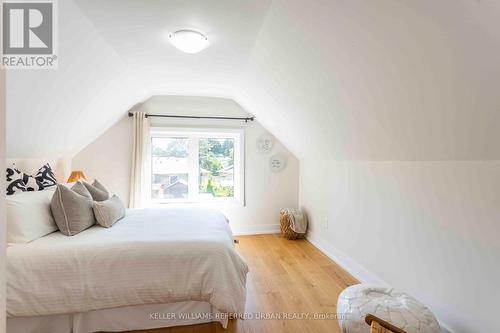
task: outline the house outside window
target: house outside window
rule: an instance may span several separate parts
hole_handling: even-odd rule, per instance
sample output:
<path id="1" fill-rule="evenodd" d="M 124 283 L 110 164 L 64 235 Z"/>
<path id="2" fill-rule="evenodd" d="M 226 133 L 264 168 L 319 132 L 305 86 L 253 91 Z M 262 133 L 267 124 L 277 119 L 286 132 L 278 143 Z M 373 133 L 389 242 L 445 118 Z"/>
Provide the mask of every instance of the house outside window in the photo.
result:
<path id="1" fill-rule="evenodd" d="M 159 127 L 151 129 L 151 202 L 156 203 L 187 202 L 220 201 L 234 201 L 243 203 L 244 188 L 244 133 L 242 129 L 198 129 L 164 128 Z"/>

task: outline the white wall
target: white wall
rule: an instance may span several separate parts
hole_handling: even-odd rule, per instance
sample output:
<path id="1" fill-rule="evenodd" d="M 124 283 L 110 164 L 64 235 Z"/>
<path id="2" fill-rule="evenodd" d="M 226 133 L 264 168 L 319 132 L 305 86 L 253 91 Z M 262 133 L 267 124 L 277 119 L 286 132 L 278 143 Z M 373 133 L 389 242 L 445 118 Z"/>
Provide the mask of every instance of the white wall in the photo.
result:
<path id="1" fill-rule="evenodd" d="M 245 189 L 246 207 L 236 204 L 222 204 L 216 205 L 229 217 L 234 233 L 246 233 L 273 232 L 279 230 L 279 212 L 282 207 L 298 207 L 298 179 L 299 167 L 297 159 L 277 140 L 272 152 L 265 155 L 258 150 L 256 143 L 259 136 L 267 132 L 257 121 L 248 123 L 227 121 L 176 120 L 161 118 L 152 118 L 152 126 L 222 127 L 224 126 L 245 128 L 245 152 L 246 166 L 245 170 L 246 184 Z M 72 169 L 82 169 L 89 179 L 98 178 L 106 186 L 119 195 L 124 201 L 128 202 L 131 150 L 131 120 L 125 117 L 92 143 L 75 155 L 72 161 Z M 157 96 L 136 107 L 151 113 L 162 114 L 246 116 L 244 110 L 236 103 L 227 99 L 204 97 L 168 96 Z M 277 152 L 285 152 L 288 157 L 288 165 L 286 169 L 277 174 L 270 171 L 268 161 L 270 156 Z"/>
<path id="2" fill-rule="evenodd" d="M 334 0 L 275 0 L 269 9 L 242 81 L 237 101 L 247 109 L 256 113 L 264 126 L 276 135 L 300 159 L 300 203 L 311 215 L 312 229 L 311 240 L 320 239 L 323 249 L 339 249 L 344 255 L 335 254 L 355 273 L 370 280 L 382 280 L 413 294 L 431 307 L 439 319 L 458 332 L 498 332 L 497 308 L 489 297 L 498 297 L 500 293 L 491 289 L 499 279 L 500 253 L 498 249 L 500 193 L 499 179 L 500 139 L 500 41 L 499 29 L 500 5 L 499 1 L 441 0 L 398 1 Z M 328 233 L 321 230 L 325 214 L 331 218 Z"/>
<path id="3" fill-rule="evenodd" d="M 6 255 L 5 251 L 6 245 L 6 227 L 5 204 L 5 197 L 2 192 L 0 196 L 0 333 L 6 332 L 6 310 L 5 279 L 5 259 Z M 0 170 L 4 170 L 5 164 L 5 72 L 0 69 Z M 0 187 L 3 191 L 5 184 L 5 179 L 0 176 Z M 0 9 L 0 15 L 3 13 Z"/>
<path id="4" fill-rule="evenodd" d="M 74 156 L 71 162 L 72 170 L 83 170 L 89 181 L 96 178 L 103 182 L 108 188 L 119 196 L 125 204 L 129 202 L 130 169 L 132 150 L 132 137 L 131 120 L 125 114 L 119 121 L 94 141 Z"/>
<path id="5" fill-rule="evenodd" d="M 418 161 L 343 162 L 328 160 L 301 161 L 300 200 L 301 206 L 307 210 L 311 222 L 310 239 L 338 259 L 360 279 L 369 282 L 383 282 L 409 292 L 426 304 L 455 332 L 493 332 L 498 330 L 496 315 L 500 293 L 496 287 L 500 278 L 500 227 L 500 161 L 464 161 L 432 162 Z M 324 219 L 328 217 L 328 229 L 324 227 Z"/>

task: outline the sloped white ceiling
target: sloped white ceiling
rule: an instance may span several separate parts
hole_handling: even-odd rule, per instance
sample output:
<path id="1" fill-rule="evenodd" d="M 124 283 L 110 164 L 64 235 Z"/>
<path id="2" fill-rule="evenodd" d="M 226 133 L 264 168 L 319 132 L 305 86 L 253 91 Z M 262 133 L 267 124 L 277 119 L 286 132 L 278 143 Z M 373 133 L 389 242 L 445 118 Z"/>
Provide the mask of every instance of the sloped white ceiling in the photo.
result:
<path id="1" fill-rule="evenodd" d="M 270 0 L 246 1 L 214 0 L 178 1 L 82 1 L 65 0 L 59 2 L 59 68 L 55 70 L 23 71 L 9 71 L 7 78 L 7 153 L 9 157 L 37 157 L 71 155 L 77 152 L 109 127 L 134 105 L 155 94 L 206 95 L 234 97 L 237 78 L 247 62 Z M 188 55 L 177 50 L 164 39 L 168 33 L 183 27 L 196 28 L 206 32 L 211 42 L 211 47 L 198 55 Z"/>
<path id="2" fill-rule="evenodd" d="M 57 70 L 11 70 L 7 72 L 7 156 L 24 158 L 31 157 L 57 157 L 70 154 L 92 141 L 119 118 L 126 109 L 145 93 L 140 85 L 135 82 L 129 74 L 129 70 L 115 50 L 109 46 L 90 22 L 72 1 L 59 1 L 59 65 Z"/>
<path id="3" fill-rule="evenodd" d="M 141 1 L 127 0 L 118 2 L 97 0 L 76 0 L 85 15 L 92 21 L 106 41 L 113 47 L 132 71 L 141 84 L 152 92 L 203 95 L 235 95 L 234 84 L 246 64 L 254 45 L 258 33 L 271 0 L 196 0 L 192 1 L 178 0 L 169 1 L 155 0 Z M 194 55 L 186 54 L 174 48 L 168 41 L 168 34 L 182 28 L 188 28 L 200 30 L 208 36 L 211 46 L 201 53 Z"/>
<path id="4" fill-rule="evenodd" d="M 253 114 L 300 158 L 316 156 L 344 159 L 399 159 L 403 160 L 480 159 L 500 159 L 500 61 L 500 3 L 493 0 L 405 0 L 401 1 L 331 0 L 261 0 L 129 1 L 66 0 L 59 2 L 60 27 L 59 31 L 60 65 L 56 71 L 10 71 L 7 78 L 7 144 L 9 157 L 29 157 L 74 153 L 106 129 L 134 104 L 154 94 L 208 95 L 232 98 Z M 197 28 L 206 32 L 212 44 L 207 50 L 193 56 L 181 53 L 164 40 L 167 33 L 182 27 Z"/>
<path id="5" fill-rule="evenodd" d="M 496 159 L 500 157 L 500 74 L 500 1 L 445 0 L 366 1 L 362 0 L 327 1 L 274 0 L 262 27 L 247 70 L 240 100 L 248 108 L 286 144 L 301 157 L 310 156 L 347 159 L 431 160 L 451 159 Z"/>

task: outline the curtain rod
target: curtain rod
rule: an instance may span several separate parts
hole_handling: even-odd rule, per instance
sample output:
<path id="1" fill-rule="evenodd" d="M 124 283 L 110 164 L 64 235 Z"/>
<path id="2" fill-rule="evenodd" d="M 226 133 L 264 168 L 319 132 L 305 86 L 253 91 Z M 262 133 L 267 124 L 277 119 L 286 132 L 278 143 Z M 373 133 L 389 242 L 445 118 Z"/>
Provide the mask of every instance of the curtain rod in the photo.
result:
<path id="1" fill-rule="evenodd" d="M 250 121 L 254 121 L 255 117 L 254 116 L 248 117 L 238 117 L 206 116 L 194 116 L 172 115 L 166 115 L 146 114 L 146 118 L 151 117 L 175 118 L 196 119 L 207 119 L 228 120 L 243 120 L 246 122 Z M 128 115 L 129 117 L 133 117 L 133 113 L 129 112 Z"/>

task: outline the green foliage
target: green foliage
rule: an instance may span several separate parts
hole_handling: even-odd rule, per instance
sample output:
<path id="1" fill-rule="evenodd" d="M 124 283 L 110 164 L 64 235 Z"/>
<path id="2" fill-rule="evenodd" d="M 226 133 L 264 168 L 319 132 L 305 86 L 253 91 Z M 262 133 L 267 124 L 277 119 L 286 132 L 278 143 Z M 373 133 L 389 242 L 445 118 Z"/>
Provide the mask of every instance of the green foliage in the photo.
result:
<path id="1" fill-rule="evenodd" d="M 168 143 L 166 149 L 162 147 L 158 146 L 153 147 L 152 152 L 153 156 L 161 157 L 165 157 L 186 158 L 188 155 L 188 140 L 183 138 L 169 138 Z"/>
<path id="2" fill-rule="evenodd" d="M 233 197 L 234 195 L 234 188 L 232 187 L 224 187 L 214 181 L 212 175 L 209 175 L 207 180 L 205 184 L 201 184 L 200 187 L 200 192 L 203 193 L 210 193 L 215 197 Z"/>
<path id="3" fill-rule="evenodd" d="M 200 139 L 199 144 L 200 163 L 200 167 L 206 170 L 210 171 L 211 174 L 217 176 L 221 170 L 225 167 L 222 162 L 224 159 L 228 160 L 230 166 L 234 164 L 234 139 Z"/>
<path id="4" fill-rule="evenodd" d="M 225 187 L 219 186 L 215 191 L 215 192 L 214 196 L 219 197 L 234 197 L 234 188 L 232 187 Z"/>
<path id="5" fill-rule="evenodd" d="M 207 154 L 212 154 L 219 157 L 226 157 L 234 159 L 234 139 L 216 139 L 206 138 L 204 139 L 200 139 L 199 143 L 200 151 L 200 157 L 209 155 Z"/>
<path id="6" fill-rule="evenodd" d="M 212 193 L 213 195 L 214 191 L 214 188 L 213 179 L 211 175 L 210 175 L 208 179 L 205 191 L 207 193 Z"/>
<path id="7" fill-rule="evenodd" d="M 210 155 L 202 159 L 200 159 L 200 167 L 204 169 L 209 171 L 213 175 L 219 175 L 219 171 L 223 169 L 223 167 L 222 163 L 217 157 Z"/>

